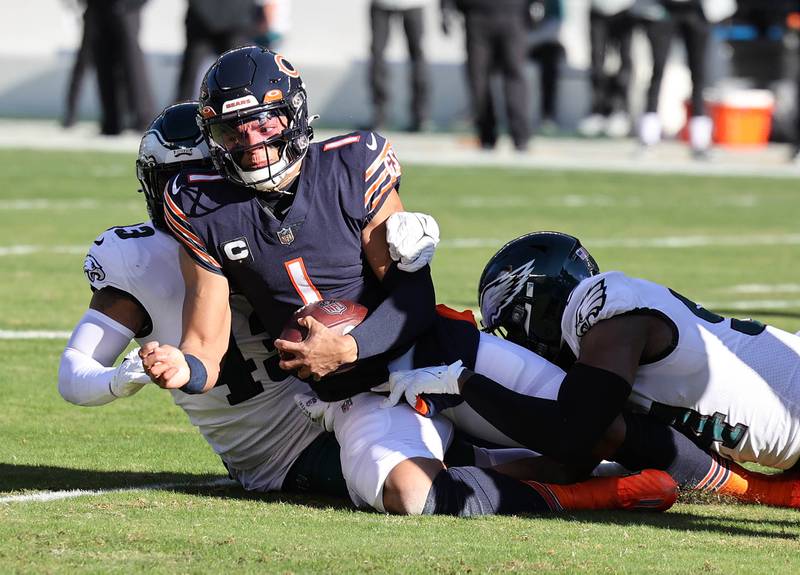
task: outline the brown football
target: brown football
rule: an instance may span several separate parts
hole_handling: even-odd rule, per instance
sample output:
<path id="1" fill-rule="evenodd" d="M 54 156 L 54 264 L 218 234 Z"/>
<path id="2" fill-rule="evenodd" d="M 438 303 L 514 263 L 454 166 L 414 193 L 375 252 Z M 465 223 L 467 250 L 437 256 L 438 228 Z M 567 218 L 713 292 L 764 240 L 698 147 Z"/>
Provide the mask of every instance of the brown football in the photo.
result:
<path id="1" fill-rule="evenodd" d="M 298 309 L 287 322 L 278 338 L 294 342 L 301 342 L 306 338 L 308 330 L 297 322 L 301 318 L 310 316 L 338 334 L 344 335 L 361 323 L 366 316 L 368 311 L 366 307 L 354 301 L 328 299 L 311 303 Z M 291 359 L 282 353 L 281 358 L 286 359 Z"/>

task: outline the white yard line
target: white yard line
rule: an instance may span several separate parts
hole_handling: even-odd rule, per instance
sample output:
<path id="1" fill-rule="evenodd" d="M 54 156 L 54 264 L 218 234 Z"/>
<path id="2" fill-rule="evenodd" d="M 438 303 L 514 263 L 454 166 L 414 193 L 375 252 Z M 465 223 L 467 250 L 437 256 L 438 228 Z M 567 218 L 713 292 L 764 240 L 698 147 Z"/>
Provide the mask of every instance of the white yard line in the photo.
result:
<path id="1" fill-rule="evenodd" d="M 591 248 L 626 248 L 633 249 L 646 248 L 675 249 L 699 247 L 738 247 L 756 245 L 762 246 L 777 245 L 800 245 L 800 234 L 765 234 L 761 235 L 727 236 L 672 236 L 649 238 L 588 239 L 582 243 Z M 52 246 L 42 245 L 20 245 L 0 246 L 0 257 L 28 255 L 40 253 L 71 254 L 85 254 L 89 248 L 89 244 L 83 246 L 57 245 Z M 506 243 L 507 239 L 491 238 L 444 238 L 438 247 L 446 249 L 468 249 L 494 247 L 499 247 Z"/>
<path id="2" fill-rule="evenodd" d="M 581 243 L 590 248 L 650 248 L 673 249 L 699 247 L 738 247 L 756 245 L 762 246 L 773 245 L 800 245 L 800 234 L 766 234 L 762 235 L 726 236 L 674 236 L 646 238 L 587 239 Z M 500 247 L 509 240 L 490 238 L 444 238 L 438 247 L 449 249 L 465 249 L 495 247 Z"/>
<path id="3" fill-rule="evenodd" d="M 785 293 L 800 293 L 800 284 L 738 284 L 719 291 L 730 293 L 745 294 L 762 294 Z"/>
<path id="4" fill-rule="evenodd" d="M 116 209 L 121 208 L 139 212 L 145 216 L 141 200 L 137 200 L 132 191 L 130 200 L 121 202 L 117 200 L 99 201 L 92 198 L 77 198 L 65 200 L 45 199 L 11 198 L 0 200 L 0 211 L 60 211 L 75 210 L 79 211 L 88 210 L 98 210 L 107 209 L 112 206 Z"/>
<path id="5" fill-rule="evenodd" d="M 238 485 L 235 481 L 225 478 L 221 478 L 213 481 L 202 483 L 183 482 L 179 483 L 168 483 L 144 485 L 135 487 L 89 490 L 82 489 L 58 491 L 44 491 L 35 493 L 0 497 L 0 504 L 6 503 L 44 502 L 90 496 L 98 496 L 115 493 L 120 493 L 132 491 L 163 490 L 168 490 L 186 488 L 196 488 Z"/>
<path id="6" fill-rule="evenodd" d="M 22 256 L 40 253 L 65 254 L 77 254 L 84 255 L 88 252 L 89 244 L 79 246 L 75 245 L 71 246 L 66 245 L 56 246 L 19 245 L 4 246 L 0 246 L 0 257 L 11 256 Z"/>
<path id="7" fill-rule="evenodd" d="M 743 311 L 754 310 L 771 310 L 800 309 L 800 299 L 751 299 L 749 300 L 705 301 L 699 302 L 705 307 L 712 309 L 739 310 Z M 32 340 L 69 339 L 71 332 L 67 331 L 47 330 L 0 330 L 0 340 Z M 757 286 L 764 289 L 760 291 L 737 290 L 736 288 L 742 288 L 755 287 L 750 285 L 735 286 L 729 290 L 718 290 L 727 292 L 740 293 L 790 293 L 800 291 L 800 289 L 785 289 L 789 286 L 799 287 L 794 284 L 778 285 L 774 287 L 783 289 L 768 290 L 769 286 Z M 480 312 L 476 308 L 474 312 L 478 321 L 480 318 Z"/>
<path id="8" fill-rule="evenodd" d="M 686 145 L 677 141 L 664 141 L 648 154 L 641 154 L 637 145 L 631 140 L 614 141 L 573 138 L 538 138 L 529 154 L 515 153 L 505 141 L 491 154 L 473 147 L 470 136 L 463 134 L 408 134 L 400 132 L 385 133 L 390 139 L 406 165 L 436 165 L 457 167 L 500 167 L 510 169 L 525 169 L 645 173 L 670 173 L 683 175 L 754 176 L 780 177 L 796 181 L 800 173 L 798 166 L 788 162 L 788 145 L 772 144 L 764 148 L 745 151 L 716 149 L 712 161 L 704 162 L 691 161 Z M 62 130 L 55 120 L 0 120 L 0 148 L 88 150 L 136 154 L 139 144 L 139 134 L 129 133 L 117 137 L 97 136 L 94 123 L 84 122 L 69 130 Z M 320 142 L 341 132 L 321 129 L 314 134 Z M 92 173 L 91 177 L 119 175 L 116 167 L 111 174 Z M 48 138 L 41 138 L 41 133 L 48 133 Z"/>
<path id="9" fill-rule="evenodd" d="M 0 330 L 0 340 L 28 340 L 33 339 L 37 340 L 46 339 L 68 339 L 72 333 L 68 331 L 52 331 L 44 330 L 40 331 L 30 330 Z"/>
<path id="10" fill-rule="evenodd" d="M 772 310 L 795 309 L 800 309 L 800 300 L 778 300 L 774 299 L 768 300 L 755 300 L 721 301 L 700 302 L 702 306 L 712 310 L 719 309 L 744 311 L 753 310 Z"/>
<path id="11" fill-rule="evenodd" d="M 72 200 L 26 199 L 12 199 L 0 200 L 0 210 L 7 211 L 15 210 L 19 211 L 38 210 L 57 210 L 92 209 L 96 208 L 100 205 L 98 201 L 93 199 L 81 199 L 77 198 Z"/>

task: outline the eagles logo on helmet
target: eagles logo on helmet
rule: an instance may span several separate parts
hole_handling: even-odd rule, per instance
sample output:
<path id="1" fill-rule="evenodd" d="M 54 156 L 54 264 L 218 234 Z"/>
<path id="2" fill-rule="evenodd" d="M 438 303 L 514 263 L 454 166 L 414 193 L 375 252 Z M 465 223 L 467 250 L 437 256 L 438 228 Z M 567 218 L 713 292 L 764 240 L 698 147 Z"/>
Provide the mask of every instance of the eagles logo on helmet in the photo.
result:
<path id="1" fill-rule="evenodd" d="M 184 102 L 168 106 L 154 120 L 142 137 L 136 162 L 137 177 L 140 181 L 151 220 L 156 227 L 165 230 L 163 200 L 164 189 L 168 181 L 184 168 L 212 168 L 208 148 L 197 124 L 197 102 Z"/>
<path id="2" fill-rule="evenodd" d="M 484 328 L 490 332 L 504 331 L 506 339 L 528 348 L 552 361 L 556 357 L 561 346 L 561 319 L 570 294 L 580 281 L 600 272 L 596 262 L 575 237 L 557 232 L 534 232 L 511 241 L 501 248 L 490 260 L 484 269 L 479 282 L 479 300 Z"/>
<path id="3" fill-rule="evenodd" d="M 281 55 L 264 48 L 249 46 L 227 51 L 211 66 L 202 82 L 200 96 L 200 126 L 208 144 L 213 161 L 220 174 L 233 183 L 264 191 L 282 191 L 281 186 L 293 168 L 301 162 L 307 151 L 313 134 L 307 109 L 307 96 L 303 82 L 297 70 Z M 263 123 L 276 117 L 285 122 L 285 128 L 276 134 L 253 144 L 238 137 L 244 126 L 256 121 Z M 247 154 L 260 147 L 266 151 L 273 146 L 277 148 L 277 160 L 266 161 L 266 165 L 250 166 L 243 160 Z"/>

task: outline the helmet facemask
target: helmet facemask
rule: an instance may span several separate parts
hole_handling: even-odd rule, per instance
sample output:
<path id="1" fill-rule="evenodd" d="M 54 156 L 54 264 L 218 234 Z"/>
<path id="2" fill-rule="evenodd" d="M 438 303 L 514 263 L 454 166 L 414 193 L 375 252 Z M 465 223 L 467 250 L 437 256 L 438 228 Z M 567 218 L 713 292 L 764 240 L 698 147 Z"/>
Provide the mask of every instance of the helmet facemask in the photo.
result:
<path id="1" fill-rule="evenodd" d="M 528 266 L 500 275 L 492 282 L 486 285 L 480 295 L 482 322 L 487 332 L 503 337 L 548 359 L 555 357 L 562 343 L 561 338 L 560 322 L 564 306 L 559 304 L 559 298 L 550 293 L 552 291 L 545 278 L 531 274 L 533 262 L 530 262 Z"/>
<path id="2" fill-rule="evenodd" d="M 488 332 L 498 334 L 552 361 L 556 358 L 563 344 L 561 328 L 562 317 L 571 293 L 580 281 L 599 272 L 596 262 L 575 237 L 555 232 L 535 232 L 513 240 L 501 248 L 486 265 L 479 281 L 479 298 L 483 324 Z"/>
<path id="3" fill-rule="evenodd" d="M 305 92 L 299 89 L 288 99 L 201 120 L 201 127 L 207 139 L 212 157 L 218 170 L 235 183 L 261 191 L 286 192 L 281 187 L 308 151 L 311 134 L 307 114 Z"/>

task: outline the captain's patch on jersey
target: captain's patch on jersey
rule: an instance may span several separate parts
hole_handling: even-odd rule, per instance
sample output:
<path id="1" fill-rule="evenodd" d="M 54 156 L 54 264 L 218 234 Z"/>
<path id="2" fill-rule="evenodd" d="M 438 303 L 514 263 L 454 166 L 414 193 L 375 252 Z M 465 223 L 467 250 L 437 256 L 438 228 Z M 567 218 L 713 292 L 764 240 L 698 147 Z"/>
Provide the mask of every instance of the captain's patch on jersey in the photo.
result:
<path id="1" fill-rule="evenodd" d="M 86 256 L 84 263 L 84 271 L 90 283 L 103 281 L 106 276 L 105 272 L 102 267 L 97 261 L 95 257 L 90 254 Z"/>
<path id="2" fill-rule="evenodd" d="M 252 260 L 251 251 L 246 237 L 243 236 L 221 244 L 221 248 L 227 259 L 232 262 L 242 262 L 246 260 Z"/>
<path id="3" fill-rule="evenodd" d="M 587 291 L 582 300 L 578 305 L 575 318 L 575 332 L 578 337 L 585 335 L 594 324 L 600 312 L 605 305 L 607 300 L 605 279 L 601 279 Z"/>

